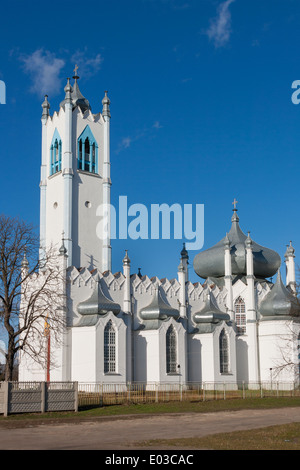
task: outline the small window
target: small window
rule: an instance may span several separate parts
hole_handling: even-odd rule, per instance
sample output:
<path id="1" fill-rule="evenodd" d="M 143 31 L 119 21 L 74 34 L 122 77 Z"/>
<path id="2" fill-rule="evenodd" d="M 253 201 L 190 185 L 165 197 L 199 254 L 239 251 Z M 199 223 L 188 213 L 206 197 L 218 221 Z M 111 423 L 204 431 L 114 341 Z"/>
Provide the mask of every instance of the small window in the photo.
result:
<path id="1" fill-rule="evenodd" d="M 176 373 L 177 371 L 177 341 L 176 334 L 175 330 L 173 326 L 170 326 L 166 334 L 166 357 L 167 373 Z"/>
<path id="2" fill-rule="evenodd" d="M 219 338 L 220 366 L 220 373 L 223 374 L 229 373 L 229 348 L 228 337 L 224 329 L 223 329 L 221 333 Z"/>
<path id="3" fill-rule="evenodd" d="M 238 335 L 242 335 L 246 333 L 246 311 L 245 304 L 244 300 L 240 297 L 236 300 L 235 305 L 235 318 L 237 330 Z"/>
<path id="4" fill-rule="evenodd" d="M 106 326 L 104 330 L 104 373 L 112 373 L 116 372 L 116 335 L 115 330 L 111 321 L 109 321 Z"/>

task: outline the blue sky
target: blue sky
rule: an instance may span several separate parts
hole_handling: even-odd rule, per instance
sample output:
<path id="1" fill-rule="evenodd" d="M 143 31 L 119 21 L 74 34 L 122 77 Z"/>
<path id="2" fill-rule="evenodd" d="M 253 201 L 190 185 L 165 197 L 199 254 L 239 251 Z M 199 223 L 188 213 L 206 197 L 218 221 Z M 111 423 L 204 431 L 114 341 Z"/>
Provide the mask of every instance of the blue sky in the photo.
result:
<path id="1" fill-rule="evenodd" d="M 54 1 L 50 3 L 17 0 L 6 4 L 2 16 L 0 35 L 0 79 L 6 82 L 6 105 L 0 105 L 1 169 L 1 211 L 12 216 L 17 215 L 38 227 L 39 221 L 39 190 L 42 104 L 44 94 L 48 93 L 52 113 L 59 107 L 67 77 L 72 76 L 75 63 L 79 65 L 80 89 L 90 102 L 94 113 L 102 110 L 101 101 L 107 88 L 111 102 L 111 120 L 112 202 L 117 206 L 119 195 L 128 195 L 128 204 L 141 203 L 149 207 L 154 203 L 205 204 L 205 249 L 219 241 L 230 230 L 233 198 L 238 200 L 240 224 L 244 232 L 250 231 L 254 241 L 276 250 L 283 258 L 287 244 L 292 240 L 297 253 L 300 246 L 299 197 L 300 107 L 292 103 L 292 83 L 300 78 L 300 66 L 298 49 L 300 25 L 299 2 L 290 0 L 166 0 Z M 141 266 L 143 275 L 176 278 L 182 240 L 116 240 L 113 244 L 113 272 L 120 270 L 124 249 L 129 249 L 133 272 Z M 193 272 L 192 261 L 197 252 L 190 251 L 190 278 L 195 283 L 198 279 Z"/>

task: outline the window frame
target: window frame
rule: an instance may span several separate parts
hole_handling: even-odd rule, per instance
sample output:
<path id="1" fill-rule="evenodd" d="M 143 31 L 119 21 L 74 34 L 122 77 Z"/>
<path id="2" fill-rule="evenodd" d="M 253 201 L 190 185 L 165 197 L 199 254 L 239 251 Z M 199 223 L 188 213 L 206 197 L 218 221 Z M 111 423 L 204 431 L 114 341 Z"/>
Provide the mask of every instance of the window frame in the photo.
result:
<path id="1" fill-rule="evenodd" d="M 117 355 L 116 357 L 117 349 L 117 343 L 116 339 L 117 335 L 116 330 L 111 319 L 106 324 L 104 331 L 104 374 L 108 374 L 112 373 L 113 374 L 117 372 Z"/>
<path id="2" fill-rule="evenodd" d="M 229 342 L 229 338 L 227 333 L 224 328 L 223 328 L 221 332 L 220 331 L 219 342 L 219 352 L 220 370 L 220 374 L 229 374 L 230 372 L 230 357 Z"/>
<path id="3" fill-rule="evenodd" d="M 177 344 L 178 344 L 176 331 L 173 325 L 170 325 L 166 332 L 166 370 L 167 374 L 177 374 L 178 356 Z"/>
<path id="4" fill-rule="evenodd" d="M 236 300 L 234 304 L 235 321 L 237 329 L 237 334 L 240 335 L 245 335 L 246 333 L 246 306 L 245 302 L 243 298 L 239 296 Z"/>

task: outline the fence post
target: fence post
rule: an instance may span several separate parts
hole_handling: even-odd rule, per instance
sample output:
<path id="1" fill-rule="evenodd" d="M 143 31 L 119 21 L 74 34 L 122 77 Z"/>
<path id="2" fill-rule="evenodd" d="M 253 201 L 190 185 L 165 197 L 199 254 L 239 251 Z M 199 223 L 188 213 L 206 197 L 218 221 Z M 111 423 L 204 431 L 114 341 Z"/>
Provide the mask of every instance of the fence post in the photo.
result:
<path id="1" fill-rule="evenodd" d="M 74 389 L 74 411 L 77 412 L 78 412 L 78 381 L 77 381 L 73 383 Z"/>
<path id="2" fill-rule="evenodd" d="M 8 416 L 9 404 L 9 382 L 5 381 L 3 384 L 4 398 L 3 406 L 4 416 L 6 417 Z"/>
<path id="3" fill-rule="evenodd" d="M 100 401 L 100 405 L 102 408 L 103 404 L 103 384 L 101 381 L 100 386 L 100 398 L 99 396 L 100 400 L 98 401 Z"/>
<path id="4" fill-rule="evenodd" d="M 203 401 L 205 401 L 205 383 L 203 383 Z"/>
<path id="5" fill-rule="evenodd" d="M 45 413 L 46 409 L 46 382 L 41 382 L 41 413 Z"/>
<path id="6" fill-rule="evenodd" d="M 245 381 L 243 381 L 242 384 L 242 391 L 243 399 L 245 399 Z"/>
<path id="7" fill-rule="evenodd" d="M 156 381 L 155 386 L 155 402 L 158 403 L 158 385 Z"/>

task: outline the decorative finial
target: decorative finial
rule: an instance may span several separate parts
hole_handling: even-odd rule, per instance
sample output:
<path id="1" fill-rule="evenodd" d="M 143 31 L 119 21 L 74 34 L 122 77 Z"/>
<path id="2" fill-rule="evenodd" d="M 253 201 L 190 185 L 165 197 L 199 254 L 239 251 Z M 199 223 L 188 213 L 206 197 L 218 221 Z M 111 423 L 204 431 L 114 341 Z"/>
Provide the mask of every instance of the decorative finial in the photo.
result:
<path id="1" fill-rule="evenodd" d="M 128 255 L 128 250 L 125 250 L 125 256 L 123 260 L 123 265 L 130 265 L 130 261 L 131 263 L 130 259 Z"/>
<path id="2" fill-rule="evenodd" d="M 181 251 L 181 259 L 187 259 L 189 258 L 188 253 L 185 246 L 185 243 L 183 243 L 183 249 Z"/>
<path id="3" fill-rule="evenodd" d="M 107 95 L 108 91 L 105 91 L 105 95 L 102 101 L 103 108 L 102 113 L 103 116 L 108 116 L 109 118 L 111 117 L 109 105 L 110 105 L 110 100 Z"/>
<path id="4" fill-rule="evenodd" d="M 252 244 L 253 244 L 252 240 L 250 236 L 250 231 L 248 231 L 248 236 L 245 242 L 246 246 L 246 247 L 251 248 Z"/>
<path id="5" fill-rule="evenodd" d="M 24 248 L 24 254 L 23 259 L 21 265 L 23 269 L 28 269 L 29 265 L 26 254 L 26 245 Z"/>
<path id="6" fill-rule="evenodd" d="M 67 251 L 66 247 L 65 249 L 64 240 L 64 230 L 62 233 L 62 244 L 59 250 L 60 255 L 66 255 Z"/>
<path id="7" fill-rule="evenodd" d="M 292 241 L 290 241 L 290 245 L 287 245 L 287 250 L 285 256 L 286 257 L 294 257 L 295 250 L 293 246 L 292 245 Z"/>
<path id="8" fill-rule="evenodd" d="M 138 276 L 141 280 L 142 277 L 141 270 L 141 268 L 138 268 Z"/>
<path id="9" fill-rule="evenodd" d="M 230 241 L 228 235 L 228 234 L 227 232 L 224 240 L 224 244 L 225 248 L 230 248 Z"/>
<path id="10" fill-rule="evenodd" d="M 43 111 L 42 114 L 42 118 L 46 118 L 47 119 L 49 115 L 50 103 L 49 105 L 48 99 L 48 95 L 45 95 L 45 98 L 43 103 L 42 104 Z"/>
<path id="11" fill-rule="evenodd" d="M 67 83 L 64 89 L 65 93 L 65 102 L 72 102 L 72 99 L 71 94 L 73 90 L 71 85 L 70 84 L 70 78 L 67 78 Z"/>

